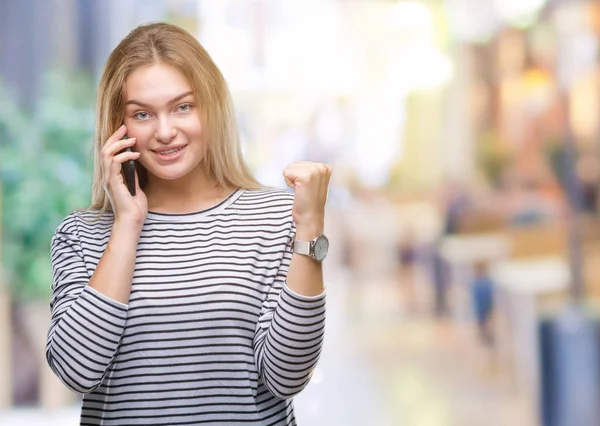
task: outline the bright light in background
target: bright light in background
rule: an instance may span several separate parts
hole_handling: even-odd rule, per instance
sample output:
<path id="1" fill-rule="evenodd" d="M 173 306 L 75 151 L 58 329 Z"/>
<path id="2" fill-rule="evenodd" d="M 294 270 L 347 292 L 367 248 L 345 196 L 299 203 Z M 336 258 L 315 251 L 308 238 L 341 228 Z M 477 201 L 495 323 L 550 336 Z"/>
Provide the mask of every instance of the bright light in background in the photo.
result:
<path id="1" fill-rule="evenodd" d="M 199 4 L 198 13 L 202 18 L 200 39 L 224 74 L 233 92 L 250 90 L 273 91 L 312 98 L 316 101 L 323 97 L 354 93 L 361 85 L 365 61 L 353 47 L 352 34 L 344 30 L 340 5 L 333 0 L 309 0 L 285 3 L 273 2 L 219 1 L 201 0 Z M 258 12 L 262 16 L 260 24 L 255 18 Z M 261 57 L 260 64 L 254 60 L 257 56 Z M 262 36 L 257 35 L 259 25 Z"/>
<path id="2" fill-rule="evenodd" d="M 416 2 L 402 2 L 380 10 L 379 22 L 386 24 L 385 41 L 387 47 L 383 50 L 387 55 L 378 74 L 378 78 L 370 91 L 359 97 L 357 120 L 357 140 L 354 149 L 354 161 L 352 165 L 364 186 L 371 187 L 379 187 L 388 181 L 390 171 L 394 164 L 402 158 L 404 146 L 403 133 L 405 118 L 405 104 L 407 95 L 416 91 L 437 89 L 449 81 L 453 74 L 453 64 L 446 54 L 436 46 L 436 30 L 432 12 L 425 4 Z"/>
<path id="3" fill-rule="evenodd" d="M 539 13 L 547 2 L 547 0 L 495 0 L 491 1 L 473 0 L 445 0 L 445 9 L 451 33 L 457 40 L 462 41 L 487 42 L 504 21 L 514 26 L 527 27 L 534 23 Z"/>
<path id="4" fill-rule="evenodd" d="M 443 53 L 431 45 L 414 46 L 395 58 L 390 65 L 390 71 L 388 75 L 388 83 L 391 87 L 395 87 L 398 91 L 407 93 L 411 91 L 425 89 L 433 89 L 440 86 L 449 81 L 453 73 L 453 66 L 449 58 Z"/>
<path id="5" fill-rule="evenodd" d="M 488 1 L 476 0 L 445 0 L 445 13 L 447 17 L 451 34 L 457 41 L 478 42 L 485 42 L 490 38 L 499 25 L 498 19 L 492 3 Z"/>
<path id="6" fill-rule="evenodd" d="M 422 3 L 414 2 L 402 2 L 394 5 L 387 17 L 388 24 L 400 32 L 395 36 L 398 40 L 391 53 L 388 66 L 389 70 L 387 84 L 401 94 L 414 90 L 435 88 L 447 82 L 452 76 L 452 65 L 448 57 L 435 46 L 435 24 L 431 10 Z"/>
<path id="7" fill-rule="evenodd" d="M 213 1 L 199 0 L 197 11 L 201 30 L 198 37 L 213 59 L 218 65 L 231 86 L 250 86 L 256 77 L 256 71 L 252 65 L 252 55 L 253 49 L 251 35 L 248 29 L 241 26 L 231 25 L 227 18 L 230 11 L 231 3 L 224 1 L 215 2 Z"/>
<path id="8" fill-rule="evenodd" d="M 404 113 L 403 99 L 391 96 L 383 90 L 378 93 L 371 93 L 368 98 L 361 99 L 357 113 L 357 140 L 354 152 L 354 167 L 360 180 L 365 186 L 374 188 L 385 184 L 389 177 L 389 172 L 395 161 L 401 156 L 402 144 L 400 133 L 404 123 Z"/>
<path id="9" fill-rule="evenodd" d="M 438 47 L 439 31 L 432 10 L 424 3 L 413 1 L 390 3 L 343 2 L 331 0 L 312 0 L 288 2 L 267 1 L 247 2 L 243 0 L 219 1 L 201 0 L 199 10 L 202 21 L 200 38 L 223 71 L 234 95 L 253 93 L 263 98 L 266 106 L 274 98 L 287 100 L 281 102 L 293 114 L 300 115 L 326 102 L 343 97 L 356 113 L 353 120 L 357 130 L 352 139 L 340 135 L 339 129 L 329 125 L 335 121 L 324 117 L 315 121 L 316 128 L 311 130 L 319 136 L 320 150 L 347 158 L 363 183 L 369 186 L 378 186 L 386 183 L 391 169 L 402 156 L 405 113 L 404 106 L 408 94 L 422 90 L 435 90 L 446 84 L 452 77 L 454 71 L 451 59 Z M 270 122 L 277 123 L 274 112 L 268 112 Z M 262 156 L 268 159 L 274 152 Z M 256 164 L 264 168 L 267 164 Z"/>
<path id="10" fill-rule="evenodd" d="M 265 47 L 267 62 L 265 69 L 264 81 L 271 87 L 293 93 L 311 94 L 315 100 L 325 97 L 353 93 L 360 87 L 362 78 L 361 74 L 365 63 L 358 52 L 352 48 L 351 37 L 344 31 L 341 12 L 338 5 L 330 1 L 321 1 L 316 4 L 314 0 L 310 2 L 297 3 L 289 8 L 294 10 L 294 20 L 287 25 L 272 28 Z"/>
<path id="11" fill-rule="evenodd" d="M 535 21 L 537 14 L 541 11 L 547 0 L 494 0 L 494 6 L 500 18 L 514 25 L 530 25 Z"/>
<path id="12" fill-rule="evenodd" d="M 431 11 L 424 5 L 418 2 L 399 2 L 393 6 L 391 13 L 388 16 L 390 24 L 396 27 L 407 29 L 427 29 L 433 27 L 433 19 Z"/>

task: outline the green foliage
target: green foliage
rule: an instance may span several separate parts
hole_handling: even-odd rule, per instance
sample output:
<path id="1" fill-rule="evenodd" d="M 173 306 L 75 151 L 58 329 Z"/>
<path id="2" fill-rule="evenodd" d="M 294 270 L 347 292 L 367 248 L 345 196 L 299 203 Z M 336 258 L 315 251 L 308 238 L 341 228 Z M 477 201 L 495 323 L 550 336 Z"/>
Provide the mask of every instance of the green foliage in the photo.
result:
<path id="1" fill-rule="evenodd" d="M 89 205 L 92 169 L 91 153 L 94 117 L 94 90 L 92 78 L 80 75 L 64 75 L 56 72 L 49 74 L 44 85 L 45 89 L 34 112 L 28 113 L 18 108 L 7 92 L 0 89 L 0 183 L 2 187 L 2 260 L 5 278 L 17 299 L 46 298 L 50 295 L 51 273 L 49 250 L 51 238 L 60 222 L 71 210 Z"/>
<path id="2" fill-rule="evenodd" d="M 498 184 L 503 172 L 505 171 L 512 161 L 512 156 L 507 147 L 506 143 L 500 139 L 496 132 L 489 130 L 482 137 L 478 144 L 476 153 L 478 163 L 487 180 L 494 185 Z"/>

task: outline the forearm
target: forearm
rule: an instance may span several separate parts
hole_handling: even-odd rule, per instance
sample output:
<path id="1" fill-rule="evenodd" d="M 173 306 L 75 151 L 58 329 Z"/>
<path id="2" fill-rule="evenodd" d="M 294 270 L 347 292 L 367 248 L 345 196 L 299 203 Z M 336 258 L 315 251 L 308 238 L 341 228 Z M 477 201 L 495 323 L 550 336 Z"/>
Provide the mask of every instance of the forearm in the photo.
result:
<path id="1" fill-rule="evenodd" d="M 56 280 L 52 304 L 52 320 L 47 343 L 47 357 L 49 365 L 67 386 L 80 393 L 90 392 L 100 385 L 118 348 L 125 325 L 139 235 L 138 228 L 115 223 L 110 239 L 93 275 L 89 279 L 85 264 L 59 258 L 67 252 L 67 243 L 74 245 L 72 238 L 62 235 L 56 237 L 54 250 L 55 254 Z M 63 265 L 70 265 L 67 270 Z M 77 259 L 76 254 L 71 257 Z"/>
<path id="2" fill-rule="evenodd" d="M 273 394 L 282 399 L 290 398 L 302 391 L 309 381 L 310 375 L 317 363 L 322 349 L 325 324 L 325 299 L 322 268 L 320 263 L 308 256 L 292 253 L 286 278 L 275 308 L 273 317 L 269 319 L 269 326 L 263 344 L 258 344 L 259 369 L 266 384 Z M 311 240 L 321 233 L 321 228 L 296 228 L 296 238 L 302 240 Z"/>
<path id="3" fill-rule="evenodd" d="M 76 231 L 79 220 L 76 215 L 69 215 L 57 229 L 51 243 L 52 279 L 52 297 L 50 304 L 52 315 L 46 348 L 46 355 L 49 365 L 59 378 L 70 388 L 81 393 L 90 392 L 101 384 L 119 347 L 127 319 L 129 295 L 135 262 L 140 226 L 126 226 L 120 223 L 114 223 L 108 244 L 91 278 L 83 255 L 80 241 Z"/>
<path id="4" fill-rule="evenodd" d="M 89 286 L 111 299 L 119 303 L 128 304 L 130 295 L 135 266 L 137 247 L 141 229 L 128 223 L 118 223 L 116 222 L 112 229 L 111 236 L 104 252 L 89 283 Z"/>
<path id="5" fill-rule="evenodd" d="M 85 285 L 82 292 L 65 310 L 64 305 L 69 304 L 68 300 L 53 306 L 52 313 L 52 320 L 47 342 L 46 355 L 49 364 L 60 379 L 70 388 L 80 393 L 88 393 L 100 385 L 117 350 L 124 329 L 127 316 L 127 306 L 114 301 L 106 297 Z"/>
<path id="6" fill-rule="evenodd" d="M 307 384 L 320 356 L 323 343 L 325 323 L 325 294 L 312 297 L 302 296 L 294 292 L 285 285 L 279 297 L 278 303 L 264 339 L 257 346 L 257 357 L 259 370 L 267 387 L 276 396 L 282 399 L 290 398 L 302 391 Z"/>

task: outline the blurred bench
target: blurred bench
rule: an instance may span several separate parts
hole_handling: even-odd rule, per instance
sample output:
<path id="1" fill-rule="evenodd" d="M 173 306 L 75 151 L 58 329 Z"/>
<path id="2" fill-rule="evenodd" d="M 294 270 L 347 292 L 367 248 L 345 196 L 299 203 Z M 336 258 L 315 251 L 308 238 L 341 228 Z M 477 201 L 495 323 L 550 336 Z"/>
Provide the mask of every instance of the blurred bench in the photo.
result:
<path id="1" fill-rule="evenodd" d="M 537 400 L 539 378 L 537 374 L 538 353 L 536 328 L 539 312 L 548 304 L 560 303 L 567 300 L 570 277 L 568 258 L 568 235 L 564 224 L 554 224 L 509 228 L 497 217 L 472 214 L 462 220 L 461 233 L 443 238 L 439 253 L 451 265 L 453 289 L 453 310 L 455 320 L 466 316 L 472 320 L 472 308 L 469 293 L 469 286 L 472 281 L 474 265 L 482 262 L 489 265 L 491 275 L 496 287 L 496 306 L 494 318 L 495 354 L 500 371 L 507 376 L 514 389 L 527 401 L 532 424 L 537 424 Z M 586 262 L 586 269 L 589 276 L 600 266 L 600 262 Z M 600 244 L 593 254 L 600 260 Z"/>
<path id="2" fill-rule="evenodd" d="M 568 237 L 566 227 L 560 223 L 554 225 L 506 229 L 505 234 L 510 243 L 510 253 L 507 259 L 496 263 L 491 270 L 492 278 L 496 286 L 496 316 L 494 324 L 496 340 L 496 351 L 500 364 L 510 376 L 513 387 L 526 402 L 532 424 L 539 424 L 538 412 L 540 379 L 539 372 L 539 349 L 537 329 L 540 313 L 550 304 L 563 303 L 567 301 L 571 277 L 568 258 Z"/>

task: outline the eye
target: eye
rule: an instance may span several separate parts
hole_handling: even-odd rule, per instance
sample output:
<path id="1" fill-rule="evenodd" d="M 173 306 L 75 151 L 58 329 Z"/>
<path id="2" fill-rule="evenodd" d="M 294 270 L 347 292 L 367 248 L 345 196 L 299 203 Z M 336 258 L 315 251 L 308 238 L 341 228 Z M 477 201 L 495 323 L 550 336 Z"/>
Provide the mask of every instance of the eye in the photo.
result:
<path id="1" fill-rule="evenodd" d="M 192 105 L 188 103 L 185 103 L 178 106 L 178 111 L 181 112 L 187 112 L 191 109 Z"/>
<path id="2" fill-rule="evenodd" d="M 150 115 L 146 112 L 141 111 L 134 114 L 134 117 L 139 120 L 144 120 L 148 118 L 149 116 Z"/>

